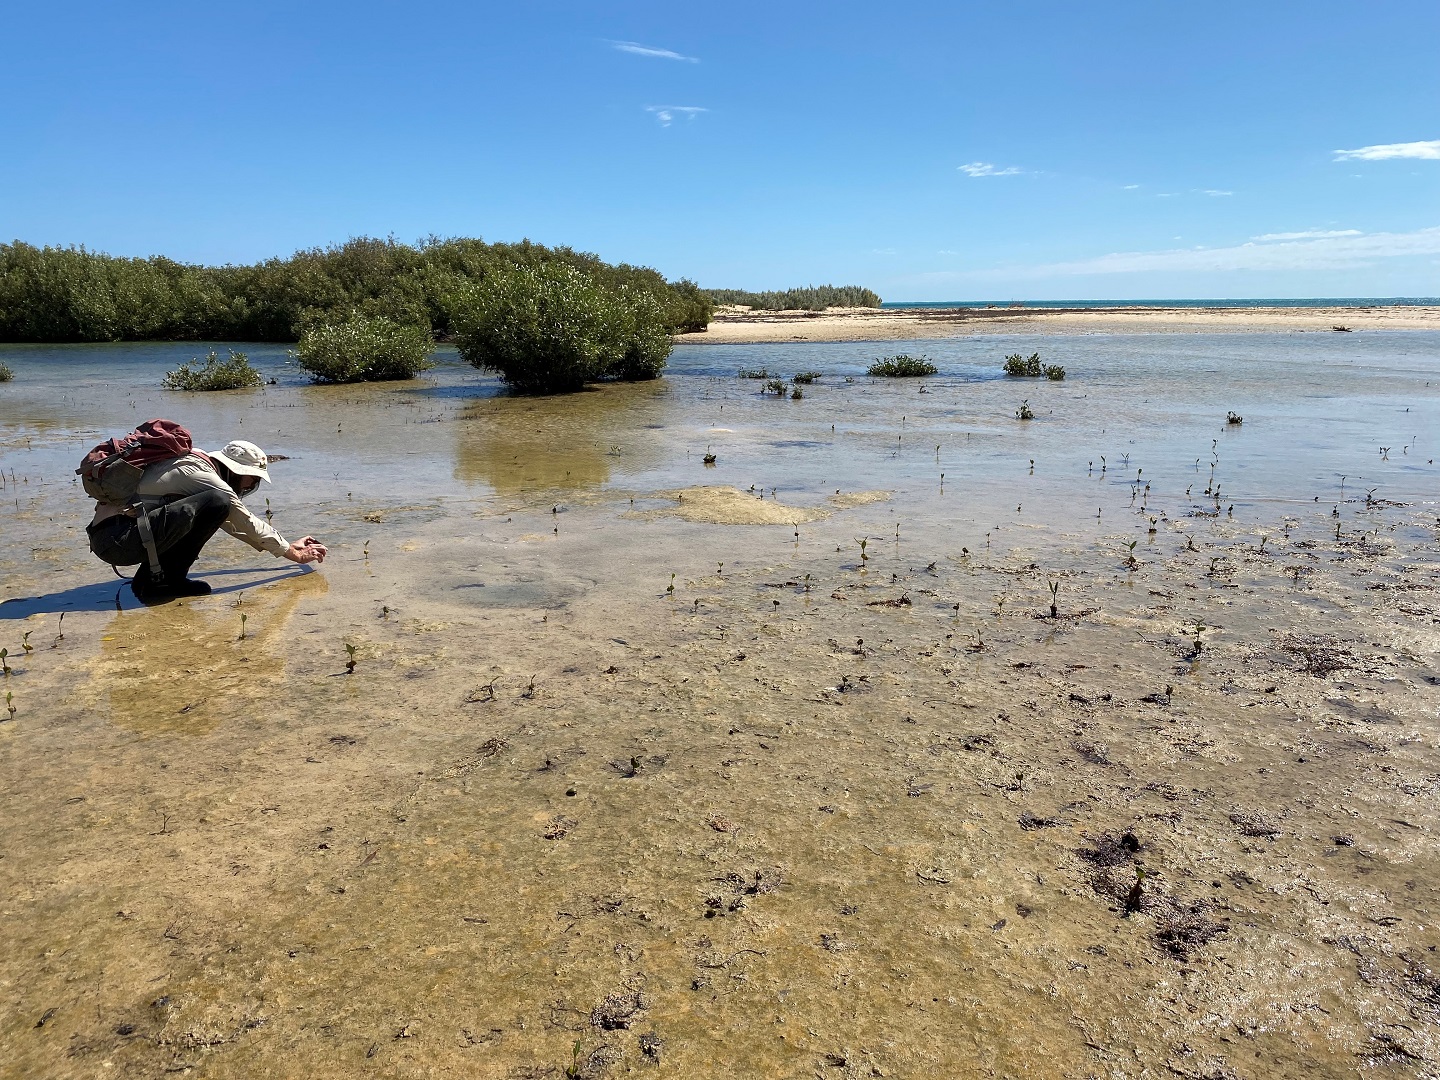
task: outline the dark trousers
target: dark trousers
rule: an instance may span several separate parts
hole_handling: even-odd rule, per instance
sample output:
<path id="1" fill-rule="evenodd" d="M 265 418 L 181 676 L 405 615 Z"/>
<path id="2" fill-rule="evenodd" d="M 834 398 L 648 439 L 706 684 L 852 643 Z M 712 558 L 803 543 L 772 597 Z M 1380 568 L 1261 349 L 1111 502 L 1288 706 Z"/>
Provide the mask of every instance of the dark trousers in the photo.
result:
<path id="1" fill-rule="evenodd" d="M 229 514 L 230 501 L 219 491 L 207 490 L 172 502 L 158 503 L 153 500 L 141 500 L 153 534 L 165 581 L 171 583 L 184 580 L 200 552 Z M 141 576 L 149 579 L 148 558 L 135 518 L 120 514 L 87 529 L 92 552 L 106 562 L 119 566 L 141 564 Z"/>

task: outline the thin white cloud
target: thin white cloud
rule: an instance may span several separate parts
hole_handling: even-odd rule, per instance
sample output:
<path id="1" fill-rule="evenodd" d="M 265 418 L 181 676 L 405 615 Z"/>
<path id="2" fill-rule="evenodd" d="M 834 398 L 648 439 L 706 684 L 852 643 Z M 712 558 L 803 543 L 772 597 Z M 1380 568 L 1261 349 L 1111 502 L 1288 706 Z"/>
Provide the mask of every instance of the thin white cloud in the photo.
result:
<path id="1" fill-rule="evenodd" d="M 1138 189 L 1142 185 L 1136 184 L 1123 185 L 1122 190 L 1134 190 Z"/>
<path id="2" fill-rule="evenodd" d="M 1201 193 L 1211 197 L 1226 197 L 1234 195 L 1234 191 L 1211 189 L 1202 189 Z"/>
<path id="3" fill-rule="evenodd" d="M 652 113 L 663 127 L 669 127 L 677 114 L 682 115 L 691 120 L 699 113 L 708 112 L 707 108 L 691 106 L 645 106 L 645 111 Z"/>
<path id="4" fill-rule="evenodd" d="M 973 162 L 958 166 L 958 171 L 964 172 L 968 176 L 972 178 L 989 177 L 997 177 L 1022 174 L 1023 170 L 1017 167 L 997 168 L 994 164 L 985 162 Z"/>
<path id="5" fill-rule="evenodd" d="M 643 45 L 639 43 L 626 41 L 613 41 L 609 43 L 615 50 L 646 57 L 672 60 L 690 63 L 700 63 L 698 58 L 684 55 L 672 50 Z"/>
<path id="6" fill-rule="evenodd" d="M 1347 230 L 1344 235 L 1236 245 L 1231 247 L 1116 253 L 1086 260 L 988 272 L 991 276 L 1000 275 L 1039 277 L 1143 272 L 1280 270 L 1299 271 L 1349 269 L 1371 265 L 1375 260 L 1409 256 L 1440 255 L 1440 226 L 1404 233 L 1357 233 Z"/>
<path id="7" fill-rule="evenodd" d="M 1412 159 L 1440 160 L 1440 140 L 1430 140 L 1405 143 L 1379 144 L 1351 150 L 1334 150 L 1334 161 L 1365 160 Z"/>
<path id="8" fill-rule="evenodd" d="M 1251 241 L 1260 242 L 1302 240 L 1356 236 L 1362 235 L 1361 230 L 1310 230 L 1294 232 L 1269 233 L 1251 237 Z"/>

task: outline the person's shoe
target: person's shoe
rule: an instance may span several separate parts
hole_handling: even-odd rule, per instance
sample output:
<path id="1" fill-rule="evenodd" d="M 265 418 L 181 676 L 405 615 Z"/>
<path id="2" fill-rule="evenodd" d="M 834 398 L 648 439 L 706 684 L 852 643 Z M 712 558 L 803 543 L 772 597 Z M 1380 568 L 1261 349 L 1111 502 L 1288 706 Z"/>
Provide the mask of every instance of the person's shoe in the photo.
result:
<path id="1" fill-rule="evenodd" d="M 147 567 L 142 566 L 131 579 L 132 589 L 137 599 L 147 603 L 160 602 L 179 597 L 209 595 L 212 590 L 211 585 L 203 580 L 184 578 L 175 581 L 167 580 L 157 583 L 150 574 Z"/>
<path id="2" fill-rule="evenodd" d="M 169 595 L 178 597 L 185 596 L 198 596 L 209 595 L 212 591 L 211 585 L 204 580 L 184 578 L 172 584 L 165 587 Z"/>

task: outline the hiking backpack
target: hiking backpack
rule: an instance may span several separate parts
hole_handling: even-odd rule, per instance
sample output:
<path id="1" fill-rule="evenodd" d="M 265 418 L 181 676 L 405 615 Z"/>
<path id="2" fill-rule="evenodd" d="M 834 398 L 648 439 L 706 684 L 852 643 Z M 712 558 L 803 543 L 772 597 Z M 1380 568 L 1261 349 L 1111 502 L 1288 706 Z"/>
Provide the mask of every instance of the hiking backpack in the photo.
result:
<path id="1" fill-rule="evenodd" d="M 207 455 L 193 449 L 191 433 L 177 422 L 156 418 L 144 423 L 123 437 L 107 440 L 93 448 L 84 458 L 76 472 L 87 495 L 99 502 L 123 508 L 135 501 L 137 489 L 145 467 L 155 462 L 191 454 L 210 460 Z"/>

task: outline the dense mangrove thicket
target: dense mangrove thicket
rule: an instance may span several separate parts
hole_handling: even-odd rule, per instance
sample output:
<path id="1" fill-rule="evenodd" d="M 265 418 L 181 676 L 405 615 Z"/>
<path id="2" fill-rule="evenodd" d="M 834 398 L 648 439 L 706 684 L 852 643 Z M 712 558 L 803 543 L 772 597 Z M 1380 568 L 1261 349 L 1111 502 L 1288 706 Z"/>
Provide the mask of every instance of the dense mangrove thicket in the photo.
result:
<path id="1" fill-rule="evenodd" d="M 822 285 L 778 291 L 753 292 L 735 289 L 707 289 L 703 292 L 714 304 L 747 306 L 756 310 L 807 310 L 818 311 L 830 307 L 864 307 L 879 308 L 882 302 L 879 295 L 866 287 Z"/>
<path id="2" fill-rule="evenodd" d="M 611 380 L 641 380 L 659 377 L 673 345 L 664 312 L 652 291 L 625 282 L 609 283 L 561 263 L 521 266 L 492 276 L 482 285 L 473 286 L 455 304 L 455 338 L 462 357 L 476 367 L 496 372 L 513 389 L 528 393 L 568 392 L 580 389 L 586 383 Z"/>
<path id="3" fill-rule="evenodd" d="M 492 244 L 476 239 L 429 239 L 416 245 L 363 237 L 333 247 L 311 249 L 248 266 L 209 267 L 180 263 L 164 257 L 118 258 L 80 248 L 40 248 L 20 242 L 0 246 L 0 342 L 66 342 L 136 340 L 208 340 L 297 341 L 308 326 L 348 319 L 352 313 L 428 328 L 435 337 L 451 333 L 457 297 L 470 294 L 490 277 L 522 267 L 566 266 L 603 287 L 650 295 L 664 325 L 671 330 L 703 330 L 711 318 L 712 300 L 691 281 L 668 282 L 651 268 L 608 264 L 594 255 L 529 243 Z"/>

